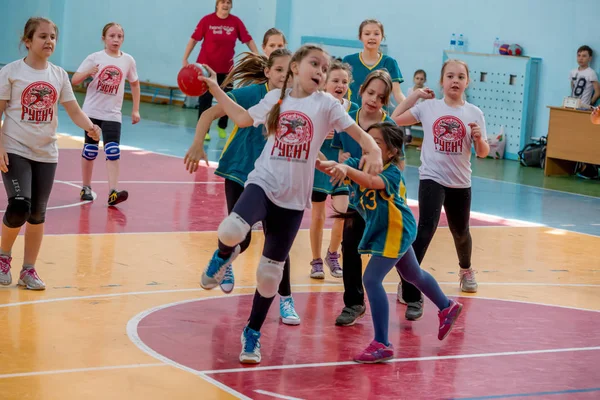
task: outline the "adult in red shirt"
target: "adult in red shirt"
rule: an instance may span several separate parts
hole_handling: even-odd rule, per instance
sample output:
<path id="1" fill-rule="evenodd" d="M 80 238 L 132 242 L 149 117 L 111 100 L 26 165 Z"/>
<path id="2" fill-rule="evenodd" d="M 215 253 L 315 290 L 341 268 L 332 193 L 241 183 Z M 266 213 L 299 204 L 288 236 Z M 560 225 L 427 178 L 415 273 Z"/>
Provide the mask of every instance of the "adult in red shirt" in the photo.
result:
<path id="1" fill-rule="evenodd" d="M 212 68 L 217 74 L 217 79 L 220 85 L 224 80 L 232 67 L 235 50 L 235 44 L 238 39 L 249 47 L 251 51 L 258 54 L 256 45 L 244 24 L 239 18 L 231 14 L 232 0 L 216 0 L 215 13 L 204 16 L 199 22 L 186 47 L 183 59 L 183 66 L 188 65 L 189 56 L 198 42 L 202 41 L 201 48 L 197 59 L 198 63 L 205 64 Z M 207 91 L 199 100 L 199 110 L 198 117 L 212 105 L 213 96 Z M 222 138 L 226 137 L 227 117 L 223 116 L 218 122 L 219 134 Z M 229 86 L 226 90 L 232 90 Z"/>

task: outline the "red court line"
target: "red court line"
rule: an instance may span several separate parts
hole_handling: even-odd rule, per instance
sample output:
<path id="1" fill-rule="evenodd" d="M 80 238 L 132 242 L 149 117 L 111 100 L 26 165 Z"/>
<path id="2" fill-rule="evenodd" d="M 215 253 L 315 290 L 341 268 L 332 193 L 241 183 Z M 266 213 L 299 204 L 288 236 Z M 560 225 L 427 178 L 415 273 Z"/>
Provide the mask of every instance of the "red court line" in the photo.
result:
<path id="1" fill-rule="evenodd" d="M 49 234 L 68 234 L 149 232 L 215 231 L 223 218 L 227 215 L 223 183 L 223 179 L 214 175 L 212 168 L 200 168 L 193 176 L 184 170 L 183 159 L 140 151 L 123 151 L 120 165 L 121 173 L 120 181 L 150 181 L 175 183 L 122 183 L 119 188 L 128 190 L 130 199 L 111 210 L 107 206 L 108 188 L 106 183 L 93 184 L 93 189 L 98 195 L 97 200 L 87 205 L 48 210 L 45 231 Z M 56 177 L 57 181 L 77 182 L 81 180 L 81 159 L 80 150 L 67 149 L 61 151 Z M 80 203 L 78 183 L 73 186 L 56 181 L 49 201 L 49 207 L 66 206 Z M 473 215 L 471 219 L 471 226 L 512 226 L 511 222 L 503 220 L 495 221 Z M 100 156 L 95 165 L 93 181 L 107 181 L 105 162 Z M 311 212 L 306 211 L 301 228 L 308 229 L 310 225 Z M 0 199 L 0 209 L 6 209 L 7 199 L 3 195 Z M 443 213 L 439 226 L 448 226 Z M 326 227 L 331 228 L 332 218 L 327 218 Z M 414 214 L 418 217 L 418 207 L 411 207 Z M 328 215 L 332 214 L 332 209 L 328 208 Z"/>

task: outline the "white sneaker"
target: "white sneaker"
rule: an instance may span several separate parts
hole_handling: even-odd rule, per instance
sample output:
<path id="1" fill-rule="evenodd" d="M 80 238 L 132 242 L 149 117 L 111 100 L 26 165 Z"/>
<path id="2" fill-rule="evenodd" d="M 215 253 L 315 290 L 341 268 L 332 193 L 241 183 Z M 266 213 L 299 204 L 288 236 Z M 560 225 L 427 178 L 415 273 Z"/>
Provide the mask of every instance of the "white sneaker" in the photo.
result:
<path id="1" fill-rule="evenodd" d="M 38 275 L 34 268 L 27 269 L 22 269 L 20 275 L 18 283 L 19 286 L 23 286 L 31 290 L 45 290 L 46 287 L 45 284 Z"/>
<path id="2" fill-rule="evenodd" d="M 283 323 L 287 325 L 299 325 L 301 321 L 299 316 L 296 311 L 293 298 L 291 296 L 289 297 L 280 299 L 280 315 Z"/>
<path id="3" fill-rule="evenodd" d="M 260 339 L 261 333 L 254 330 L 246 326 L 243 331 L 241 337 L 242 350 L 239 357 L 239 362 L 246 364 L 256 364 L 260 363 L 261 359 L 260 346 Z"/>
<path id="4" fill-rule="evenodd" d="M 460 285 L 461 291 L 469 293 L 476 293 L 478 289 L 478 285 L 475 279 L 475 272 L 472 268 L 466 269 L 461 268 L 459 273 Z"/>
<path id="5" fill-rule="evenodd" d="M 12 283 L 11 264 L 12 257 L 5 255 L 0 255 L 0 285 L 8 286 Z"/>

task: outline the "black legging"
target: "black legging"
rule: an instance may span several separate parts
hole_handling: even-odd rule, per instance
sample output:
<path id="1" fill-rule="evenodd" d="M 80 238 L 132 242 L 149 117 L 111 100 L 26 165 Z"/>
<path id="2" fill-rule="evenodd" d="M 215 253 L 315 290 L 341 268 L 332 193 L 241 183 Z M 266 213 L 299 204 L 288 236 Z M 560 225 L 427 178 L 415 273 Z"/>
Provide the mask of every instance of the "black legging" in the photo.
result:
<path id="1" fill-rule="evenodd" d="M 33 224 L 41 224 L 45 222 L 45 217 L 48 200 L 53 186 L 57 163 L 51 163 L 34 161 L 13 153 L 7 153 L 9 162 L 7 172 L 2 174 L 3 181 L 6 191 L 9 203 L 3 218 L 3 223 L 10 228 L 18 228 L 26 222 Z"/>
<path id="2" fill-rule="evenodd" d="M 345 306 L 350 307 L 357 305 L 364 305 L 364 293 L 362 277 L 362 261 L 361 256 L 358 252 L 358 246 L 364 233 L 365 227 L 365 220 L 355 211 L 352 216 L 344 221 L 342 242 L 343 272 L 344 293 L 343 297 Z"/>
<path id="3" fill-rule="evenodd" d="M 441 214 L 442 204 L 444 207 L 449 227 L 454 240 L 460 267 L 466 269 L 471 268 L 472 240 L 469 229 L 469 224 L 471 201 L 471 188 L 448 188 L 432 180 L 421 180 L 419 187 L 419 216 L 418 231 L 416 239 L 412 245 L 419 264 L 421 264 L 437 228 Z M 402 278 L 402 286 L 403 300 L 407 302 L 415 302 L 420 300 L 421 294 L 417 288 Z"/>
<path id="4" fill-rule="evenodd" d="M 199 97 L 199 103 L 198 120 L 203 112 L 208 109 L 212 106 L 213 96 L 208 90 L 205 94 Z M 218 128 L 227 129 L 228 119 L 227 114 L 219 119 L 218 124 Z M 217 73 L 217 79 L 219 86 L 225 81 L 227 74 L 225 73 Z M 227 92 L 233 89 L 232 85 L 228 85 L 223 91 Z"/>
<path id="5" fill-rule="evenodd" d="M 271 305 L 275 297 L 269 298 L 265 298 L 255 291 L 251 313 L 249 320 L 249 327 L 255 331 L 259 331 L 264 323 Z M 225 179 L 225 190 L 228 212 L 231 213 L 235 204 L 238 200 L 244 190 L 243 186 L 233 180 Z M 278 292 L 280 296 L 291 296 L 290 265 L 290 260 L 289 255 L 285 261 L 282 279 L 280 283 Z M 243 252 L 249 247 L 251 240 L 251 230 L 243 241 L 240 244 L 241 252 Z"/>

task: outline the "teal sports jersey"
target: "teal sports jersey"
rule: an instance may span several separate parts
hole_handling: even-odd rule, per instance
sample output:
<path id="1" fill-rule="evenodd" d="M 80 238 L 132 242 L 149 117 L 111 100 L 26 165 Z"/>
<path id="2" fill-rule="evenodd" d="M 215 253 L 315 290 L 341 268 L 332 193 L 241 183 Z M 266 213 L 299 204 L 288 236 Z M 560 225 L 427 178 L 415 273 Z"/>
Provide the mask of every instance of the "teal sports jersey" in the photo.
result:
<path id="1" fill-rule="evenodd" d="M 358 110 L 361 107 L 356 103 L 351 101 L 350 103 L 350 107 L 348 111 L 350 113 L 351 113 Z"/>
<path id="2" fill-rule="evenodd" d="M 390 258 L 400 258 L 409 248 L 416 238 L 417 226 L 415 218 L 406 202 L 406 188 L 403 173 L 396 165 L 390 163 L 385 166 L 383 172 L 379 174 L 385 185 L 385 189 L 371 189 L 365 188 L 346 178 L 346 183 L 351 186 L 350 201 L 366 223 L 366 227 L 358 249 L 359 253 L 375 255 Z M 359 158 L 350 158 L 344 163 L 358 170 Z"/>
<path id="3" fill-rule="evenodd" d="M 352 68 L 352 76 L 353 80 L 350 84 L 349 92 L 351 101 L 361 106 L 362 104 L 361 98 L 359 92 L 360 87 L 365 80 L 368 74 L 375 70 L 381 69 L 385 69 L 389 72 L 393 82 L 397 82 L 402 83 L 404 80 L 397 62 L 394 58 L 382 54 L 378 62 L 371 66 L 367 66 L 362 59 L 361 53 L 356 53 L 344 57 L 343 62 L 348 63 Z"/>
<path id="4" fill-rule="evenodd" d="M 313 190 L 316 191 L 328 194 L 341 193 L 347 194 L 349 190 L 346 185 L 340 184 L 334 187 L 330 181 L 330 176 L 315 169 L 315 173 Z M 328 160 L 338 161 L 339 150 L 332 147 L 332 138 L 328 138 L 324 142 L 320 150 Z M 344 101 L 349 103 L 346 104 L 346 108 L 349 113 L 358 110 L 358 105 L 347 100 Z"/>
<path id="5" fill-rule="evenodd" d="M 257 127 L 251 126 L 239 129 L 237 125 L 235 125 L 223 149 L 215 174 L 224 178 L 232 180 L 244 186 L 248 175 L 254 168 L 255 161 L 260 155 L 267 140 L 263 133 L 263 124 Z M 243 108 L 248 109 L 260 102 L 269 90 L 267 84 L 255 84 L 230 91 L 226 94 Z"/>
<path id="6" fill-rule="evenodd" d="M 335 132 L 332 142 L 331 146 L 336 149 L 341 150 L 344 152 L 349 152 L 353 158 L 358 158 L 362 157 L 362 149 L 358 143 L 346 132 Z M 359 114 L 360 108 L 349 114 L 360 127 L 359 118 Z M 381 122 L 390 122 L 396 124 L 384 111 Z"/>

